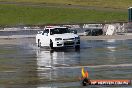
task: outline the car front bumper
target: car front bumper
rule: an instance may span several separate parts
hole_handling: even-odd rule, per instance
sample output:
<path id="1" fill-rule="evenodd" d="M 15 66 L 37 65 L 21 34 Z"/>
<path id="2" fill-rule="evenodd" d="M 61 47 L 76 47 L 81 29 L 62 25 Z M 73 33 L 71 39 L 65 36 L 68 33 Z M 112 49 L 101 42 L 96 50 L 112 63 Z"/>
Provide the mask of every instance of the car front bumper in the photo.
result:
<path id="1" fill-rule="evenodd" d="M 75 40 L 77 41 L 56 41 L 53 43 L 53 47 L 74 47 L 78 45 L 80 45 L 80 40 Z"/>

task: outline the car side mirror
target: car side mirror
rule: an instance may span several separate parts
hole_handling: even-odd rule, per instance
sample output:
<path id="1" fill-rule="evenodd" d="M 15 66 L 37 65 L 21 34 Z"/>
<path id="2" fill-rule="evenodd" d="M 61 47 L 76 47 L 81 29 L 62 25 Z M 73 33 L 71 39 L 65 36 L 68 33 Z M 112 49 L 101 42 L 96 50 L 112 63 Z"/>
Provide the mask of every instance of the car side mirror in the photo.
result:
<path id="1" fill-rule="evenodd" d="M 77 31 L 75 31 L 74 34 L 77 34 Z"/>
<path id="2" fill-rule="evenodd" d="M 75 30 L 72 32 L 75 34 L 77 34 L 77 31 Z"/>
<path id="3" fill-rule="evenodd" d="M 77 34 L 77 30 L 71 30 L 71 33 L 76 34 Z"/>
<path id="4" fill-rule="evenodd" d="M 48 33 L 44 33 L 45 36 L 48 36 Z"/>

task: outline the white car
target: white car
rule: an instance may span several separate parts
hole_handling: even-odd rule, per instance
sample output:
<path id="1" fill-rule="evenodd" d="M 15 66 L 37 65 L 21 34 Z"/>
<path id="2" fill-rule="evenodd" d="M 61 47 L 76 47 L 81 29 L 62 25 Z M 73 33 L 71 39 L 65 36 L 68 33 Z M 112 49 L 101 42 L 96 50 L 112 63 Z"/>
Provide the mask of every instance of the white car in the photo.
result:
<path id="1" fill-rule="evenodd" d="M 51 49 L 55 48 L 64 47 L 74 47 L 76 49 L 80 49 L 80 37 L 76 34 L 70 32 L 70 31 L 71 30 L 66 27 L 54 26 L 56 27 L 47 27 L 43 30 L 45 31 L 39 31 L 37 35 L 36 36 L 36 42 L 39 48 L 40 47 L 47 47 L 47 46 L 51 48 Z"/>

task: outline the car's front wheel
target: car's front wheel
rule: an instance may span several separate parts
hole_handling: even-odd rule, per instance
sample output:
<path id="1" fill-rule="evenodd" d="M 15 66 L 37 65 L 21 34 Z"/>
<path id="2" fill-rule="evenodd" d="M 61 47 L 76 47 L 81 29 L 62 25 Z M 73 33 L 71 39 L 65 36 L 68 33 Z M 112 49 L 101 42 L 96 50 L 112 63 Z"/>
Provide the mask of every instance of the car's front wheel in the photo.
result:
<path id="1" fill-rule="evenodd" d="M 80 50 L 80 45 L 76 45 L 75 48 L 75 50 Z"/>

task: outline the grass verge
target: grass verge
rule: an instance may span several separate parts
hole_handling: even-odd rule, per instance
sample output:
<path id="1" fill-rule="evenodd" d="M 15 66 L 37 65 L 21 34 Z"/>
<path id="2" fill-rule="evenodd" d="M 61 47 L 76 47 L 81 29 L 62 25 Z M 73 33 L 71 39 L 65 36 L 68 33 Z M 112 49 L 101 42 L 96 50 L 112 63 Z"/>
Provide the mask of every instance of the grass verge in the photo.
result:
<path id="1" fill-rule="evenodd" d="M 127 21 L 127 13 L 125 12 L 112 11 L 108 11 L 90 10 L 86 9 L 72 8 L 61 8 L 47 7 L 31 6 L 27 6 L 9 5 L 0 5 L 0 25 L 11 25 L 9 26 L 16 25 L 34 25 L 51 24 L 59 24 L 80 23 L 98 22 L 112 22 L 123 21 Z"/>

